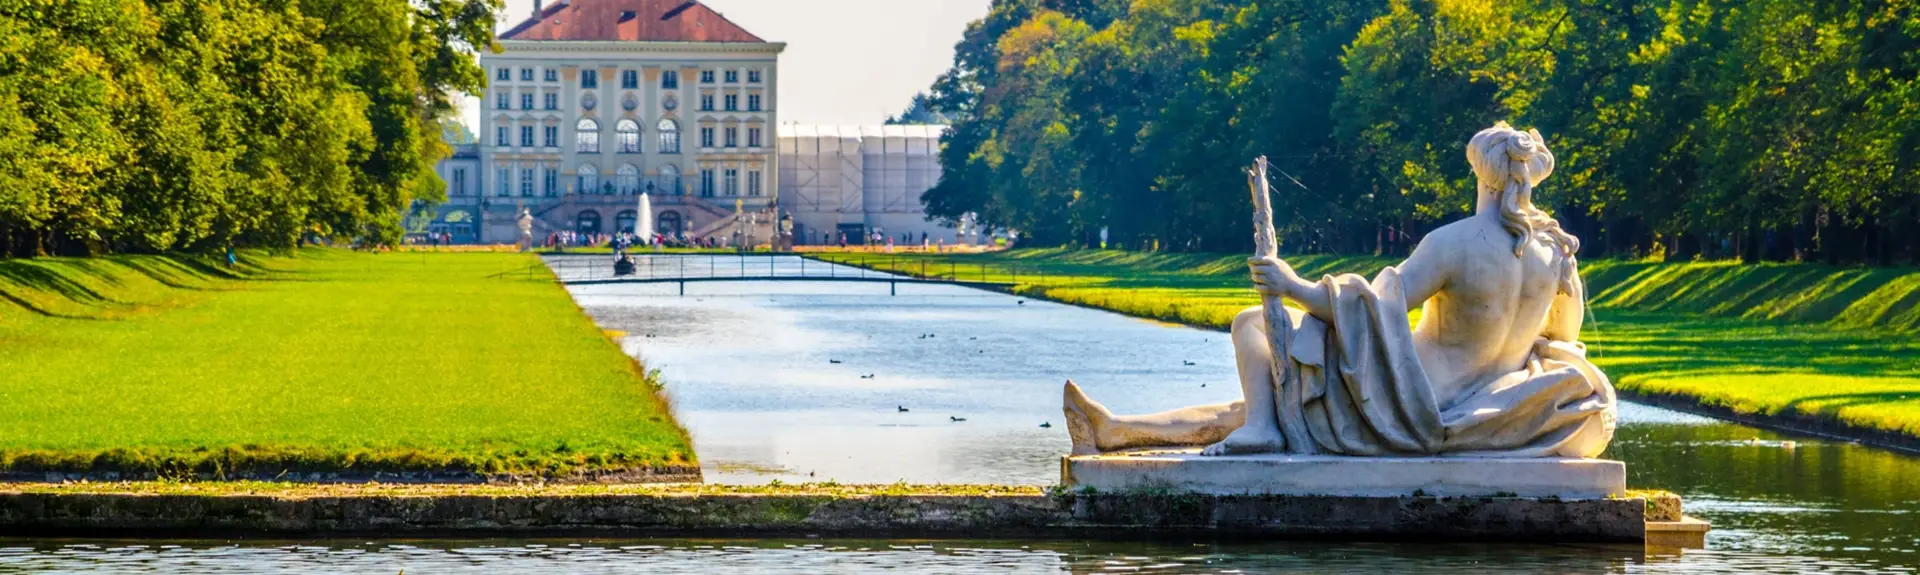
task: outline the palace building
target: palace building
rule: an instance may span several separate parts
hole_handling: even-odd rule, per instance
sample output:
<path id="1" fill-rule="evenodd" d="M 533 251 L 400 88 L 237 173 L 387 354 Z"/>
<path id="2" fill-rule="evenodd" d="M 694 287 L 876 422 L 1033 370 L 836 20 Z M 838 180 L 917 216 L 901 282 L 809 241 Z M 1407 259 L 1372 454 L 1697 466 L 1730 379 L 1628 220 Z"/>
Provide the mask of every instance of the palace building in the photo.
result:
<path id="1" fill-rule="evenodd" d="M 657 232 L 690 238 L 769 239 L 782 213 L 791 217 L 799 243 L 819 243 L 846 231 L 852 243 L 877 229 L 898 240 L 924 233 L 952 241 L 952 231 L 924 220 L 918 196 L 938 181 L 938 127 L 804 127 L 779 125 L 778 59 L 786 44 L 762 39 L 696 0 L 576 0 L 536 3 L 532 15 L 497 38 L 500 53 L 482 53 L 480 63 L 489 75 L 474 146 L 461 146 L 439 167 L 449 195 L 432 227 L 459 242 L 506 243 L 518 241 L 517 217 L 523 208 L 534 215 L 536 239 L 561 230 L 601 235 L 633 231 L 640 193 L 649 193 Z"/>
<path id="2" fill-rule="evenodd" d="M 860 239 L 876 232 L 904 243 L 917 243 L 923 236 L 930 242 L 957 243 L 956 230 L 927 220 L 920 197 L 939 182 L 941 170 L 939 160 L 940 138 L 947 127 L 939 125 L 833 126 L 788 125 L 779 127 L 780 211 L 792 217 L 796 244 L 836 243 L 840 233 L 846 233 L 850 243 L 862 243 Z"/>
<path id="3" fill-rule="evenodd" d="M 523 207 L 536 217 L 535 235 L 564 230 L 598 234 L 633 230 L 638 194 L 649 191 L 660 229 L 672 234 L 707 235 L 747 219 L 735 213 L 771 213 L 779 183 L 774 139 L 777 123 L 778 57 L 786 45 L 761 39 L 700 2 L 683 0 L 574 0 L 536 6 L 531 17 L 498 36 L 501 53 L 482 53 L 480 62 L 491 80 L 481 103 L 477 175 L 449 162 L 442 170 L 449 187 L 442 225 L 473 242 L 509 242 L 517 240 L 516 216 Z M 474 233 L 470 239 L 457 233 L 469 225 Z"/>

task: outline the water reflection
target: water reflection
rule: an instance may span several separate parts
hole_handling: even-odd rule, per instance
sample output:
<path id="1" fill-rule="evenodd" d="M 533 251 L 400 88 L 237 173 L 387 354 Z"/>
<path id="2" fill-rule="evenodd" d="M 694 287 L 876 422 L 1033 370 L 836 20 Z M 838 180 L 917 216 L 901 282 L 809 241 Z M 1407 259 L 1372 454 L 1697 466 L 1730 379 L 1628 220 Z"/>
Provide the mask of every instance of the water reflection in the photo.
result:
<path id="1" fill-rule="evenodd" d="M 663 572 L 804 573 L 886 571 L 908 573 L 1093 573 L 1125 571 L 1187 573 L 1342 572 L 1367 573 L 1485 573 L 1489 571 L 1562 573 L 1763 572 L 1863 569 L 1894 569 L 1898 566 L 1869 562 L 1845 564 L 1803 556 L 1759 556 L 1693 551 L 1684 556 L 1646 556 L 1639 547 L 1464 544 L 1290 542 L 1220 543 L 1034 541 L 708 540 L 599 539 L 569 540 L 238 542 L 190 541 L 159 545 L 148 542 L 99 540 L 76 541 L 0 539 L 0 572 L 98 571 L 260 573 L 659 573 Z"/>

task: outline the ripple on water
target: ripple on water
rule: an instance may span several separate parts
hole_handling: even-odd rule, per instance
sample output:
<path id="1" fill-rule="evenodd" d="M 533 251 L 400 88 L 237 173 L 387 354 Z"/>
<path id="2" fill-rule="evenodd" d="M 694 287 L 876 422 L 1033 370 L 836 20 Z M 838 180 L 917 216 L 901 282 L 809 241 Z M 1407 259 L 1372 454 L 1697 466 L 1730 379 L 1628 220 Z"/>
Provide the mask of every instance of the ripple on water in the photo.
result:
<path id="1" fill-rule="evenodd" d="M 1265 543 L 1065 542 L 943 541 L 905 544 L 876 541 L 650 540 L 643 545 L 611 540 L 534 543 L 499 540 L 345 544 L 326 548 L 265 542 L 234 545 L 189 542 L 173 550 L 69 541 L 0 548 L 0 566 L 9 571 L 97 572 L 106 571 L 261 573 L 313 572 L 538 573 L 622 573 L 703 572 L 808 573 L 884 570 L 903 573 L 1152 571 L 1159 572 L 1419 572 L 1423 573 L 1554 572 L 1734 573 L 1820 571 L 1857 572 L 1890 570 L 1899 564 L 1723 549 L 1649 555 L 1638 546 L 1281 542 Z"/>

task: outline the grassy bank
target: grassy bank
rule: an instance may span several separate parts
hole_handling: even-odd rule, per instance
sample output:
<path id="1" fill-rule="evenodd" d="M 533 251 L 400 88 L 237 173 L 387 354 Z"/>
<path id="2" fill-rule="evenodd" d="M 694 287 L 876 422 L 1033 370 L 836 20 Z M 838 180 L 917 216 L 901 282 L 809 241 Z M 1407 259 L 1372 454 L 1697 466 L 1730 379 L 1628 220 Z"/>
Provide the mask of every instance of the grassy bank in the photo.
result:
<path id="1" fill-rule="evenodd" d="M 1830 424 L 1874 434 L 1890 434 L 1912 445 L 1920 445 L 1920 298 L 1920 270 L 1896 268 L 1844 268 L 1810 264 L 1655 263 L 1604 261 L 1583 262 L 1594 317 L 1583 337 L 1593 357 L 1626 393 L 1681 399 L 1712 409 L 1808 424 Z M 1224 330 L 1236 312 L 1259 302 L 1250 285 L 1243 255 L 1150 254 L 1114 251 L 1015 250 L 982 254 L 817 254 L 819 259 L 915 274 L 966 276 L 1018 281 L 1017 293 L 1172 322 Z M 1297 256 L 1288 259 L 1304 277 L 1350 272 L 1371 275 L 1394 259 L 1368 257 Z"/>
<path id="2" fill-rule="evenodd" d="M 456 471 L 547 476 L 635 469 L 684 470 L 693 460 L 689 441 L 644 373 L 586 318 L 563 291 L 531 255 L 504 253 L 358 253 L 312 249 L 290 257 L 252 257 L 231 270 L 212 260 L 162 256 L 0 261 L 0 365 L 0 468 L 6 471 L 108 471 L 250 475 L 296 472 Z"/>

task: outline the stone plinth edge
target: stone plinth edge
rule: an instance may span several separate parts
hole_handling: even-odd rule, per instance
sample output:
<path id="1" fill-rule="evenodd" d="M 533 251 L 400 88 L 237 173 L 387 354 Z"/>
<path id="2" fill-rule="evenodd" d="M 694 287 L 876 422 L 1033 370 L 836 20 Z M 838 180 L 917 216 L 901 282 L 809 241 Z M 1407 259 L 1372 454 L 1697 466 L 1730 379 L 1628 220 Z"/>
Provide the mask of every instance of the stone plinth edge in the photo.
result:
<path id="1" fill-rule="evenodd" d="M 1638 498 L 1574 500 L 1499 498 L 1252 496 L 1058 490 L 1050 494 L 930 495 L 735 494 L 479 495 L 402 496 L 359 494 L 325 495 L 0 492 L 0 534 L 46 536 L 179 537 L 183 534 L 300 535 L 353 534 L 417 537 L 505 535 L 548 536 L 591 534 L 613 536 L 806 536 L 884 538 L 946 537 L 1075 538 L 1190 537 L 1226 538 L 1325 537 L 1372 539 L 1592 542 L 1641 542 L 1646 535 L 1645 500 Z"/>
<path id="2" fill-rule="evenodd" d="M 1065 457 L 1062 462 L 1062 484 L 1071 487 L 1089 487 L 1102 492 L 1155 491 L 1217 495 L 1267 495 L 1365 497 L 1435 496 L 1440 497 L 1511 497 L 1577 499 L 1597 499 L 1626 496 L 1625 465 L 1620 461 L 1566 458 L 1486 458 L 1464 457 L 1384 458 L 1329 456 L 1259 455 L 1207 457 L 1190 449 Z"/>

